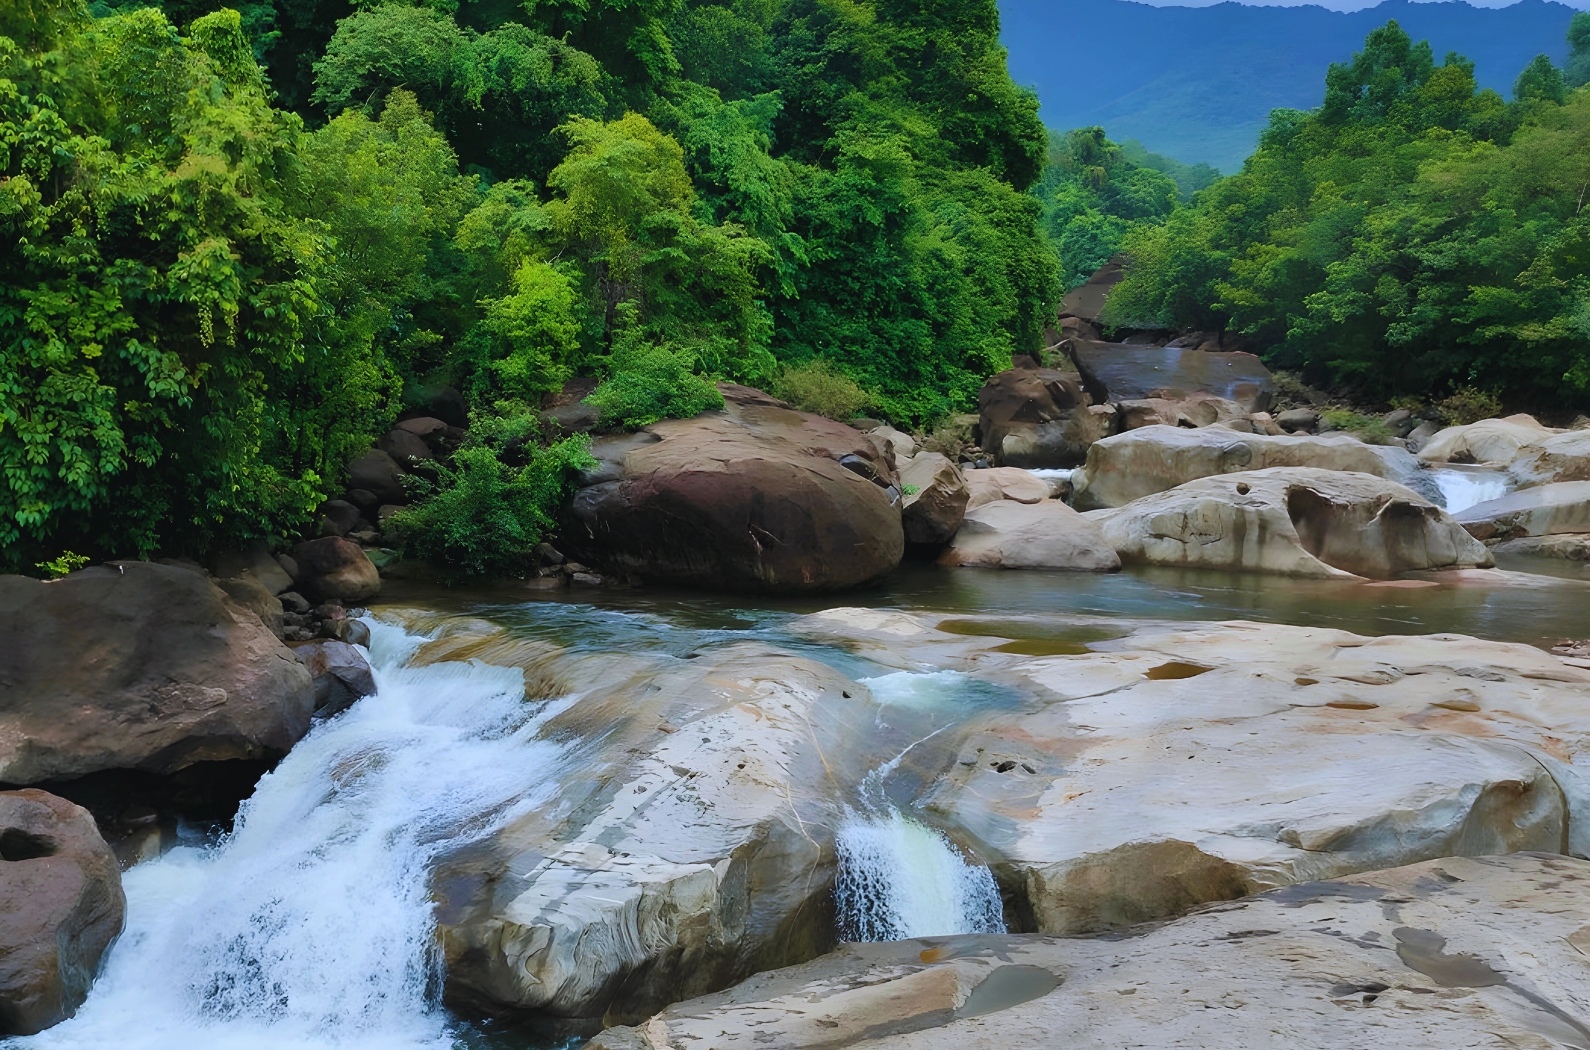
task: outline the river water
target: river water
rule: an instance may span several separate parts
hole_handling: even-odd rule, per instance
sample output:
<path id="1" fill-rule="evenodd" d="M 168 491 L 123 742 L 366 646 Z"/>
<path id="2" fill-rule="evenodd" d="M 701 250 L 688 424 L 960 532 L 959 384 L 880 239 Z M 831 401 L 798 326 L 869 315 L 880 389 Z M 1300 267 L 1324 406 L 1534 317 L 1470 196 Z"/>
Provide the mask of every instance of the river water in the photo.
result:
<path id="1" fill-rule="evenodd" d="M 488 1047 L 512 1050 L 549 1045 L 535 1037 L 463 1021 L 443 1009 L 426 870 L 437 855 L 485 834 L 557 793 L 562 749 L 537 732 L 565 701 L 526 702 L 523 671 L 474 663 L 406 664 L 424 638 L 377 619 L 370 648 L 379 691 L 314 730 L 257 788 L 226 837 L 194 840 L 127 871 L 128 925 L 78 1017 L 36 1037 L 6 1041 L 7 1050 L 392 1050 Z M 841 604 L 1005 617 L 1056 615 L 1115 634 L 1140 621 L 1246 619 L 1335 627 L 1371 634 L 1453 631 L 1538 645 L 1586 633 L 1584 582 L 1515 577 L 1504 585 L 1384 586 L 1176 572 L 1129 572 L 1112 575 L 954 570 L 907 565 L 884 585 L 839 597 L 779 601 L 646 590 L 530 595 L 511 584 L 472 591 L 399 584 L 386 600 L 494 621 L 523 637 L 590 651 L 648 652 L 683 658 L 703 648 L 752 638 L 794 649 L 869 685 L 887 720 L 909 728 L 901 751 L 867 777 L 858 807 L 835 833 L 841 862 L 836 897 L 842 935 L 867 940 L 1003 929 L 998 889 L 987 870 L 910 810 L 917 785 L 899 766 L 910 748 L 973 711 L 1011 702 L 997 687 L 955 672 L 907 673 L 794 637 L 786 627 L 797 615 Z"/>

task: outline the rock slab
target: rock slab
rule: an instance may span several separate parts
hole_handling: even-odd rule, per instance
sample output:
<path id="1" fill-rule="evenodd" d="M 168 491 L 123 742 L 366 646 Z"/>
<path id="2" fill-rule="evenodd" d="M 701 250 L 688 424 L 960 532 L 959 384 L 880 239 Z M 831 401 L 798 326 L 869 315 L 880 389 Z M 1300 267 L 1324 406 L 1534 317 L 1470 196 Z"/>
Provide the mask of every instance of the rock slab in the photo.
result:
<path id="1" fill-rule="evenodd" d="M 1590 863 L 1537 853 L 1427 862 L 1339 880 L 1302 885 L 1215 909 L 1122 941 L 1075 940 L 1038 936 L 962 936 L 849 946 L 806 964 L 758 976 L 724 992 L 672 1006 L 640 1026 L 610 1029 L 587 1045 L 594 1050 L 826 1050 L 863 1045 L 870 1050 L 1009 1050 L 1020 1047 L 1270 1050 L 1280 1047 L 1396 1047 L 1402 1050 L 1581 1047 L 1589 1044 Z"/>
<path id="2" fill-rule="evenodd" d="M 116 859 L 87 810 L 39 789 L 0 792 L 0 1035 L 34 1035 L 72 1015 L 86 998 L 103 955 L 122 930 L 126 905 Z"/>
<path id="3" fill-rule="evenodd" d="M 1268 410 L 1275 393 L 1274 379 L 1257 355 L 1239 351 L 1217 352 L 1179 347 L 1078 341 L 1071 349 L 1086 391 L 1095 403 L 1134 401 L 1153 398 L 1180 400 L 1202 393 L 1237 403 L 1244 414 Z"/>
<path id="4" fill-rule="evenodd" d="M 1407 488 L 1371 474 L 1303 468 L 1277 467 L 1204 478 L 1140 499 L 1120 508 L 1092 513 L 1107 540 L 1125 563 L 1262 572 L 1312 577 L 1357 576 L 1385 579 L 1410 571 L 1492 565 L 1491 554 L 1441 508 Z"/>

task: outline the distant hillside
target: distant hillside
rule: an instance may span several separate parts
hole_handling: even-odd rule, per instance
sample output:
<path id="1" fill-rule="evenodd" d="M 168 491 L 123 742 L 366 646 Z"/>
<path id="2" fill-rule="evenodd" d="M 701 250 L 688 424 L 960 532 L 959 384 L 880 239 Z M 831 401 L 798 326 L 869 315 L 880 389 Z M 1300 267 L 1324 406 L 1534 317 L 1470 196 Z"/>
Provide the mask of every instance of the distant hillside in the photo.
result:
<path id="1" fill-rule="evenodd" d="M 1206 162 L 1230 174 L 1251 151 L 1272 107 L 1312 108 L 1322 102 L 1325 71 L 1331 62 L 1348 60 L 1370 30 L 1394 17 L 1416 39 L 1429 39 L 1438 59 L 1455 50 L 1475 63 L 1479 82 L 1509 97 L 1513 80 L 1534 56 L 1544 52 L 1560 65 L 1567 52 L 1565 32 L 1575 10 L 1558 2 L 1526 0 L 1506 8 L 1477 8 L 1461 2 L 1423 3 L 1393 0 L 1359 11 L 1343 14 L 1320 7 L 1251 7 L 1228 2 L 1208 7 L 1155 7 L 1123 0 L 999 0 L 1013 79 L 1039 91 L 1045 123 L 1058 130 L 1102 124 L 1113 140 L 1139 139 L 1147 149 L 1187 162 Z"/>

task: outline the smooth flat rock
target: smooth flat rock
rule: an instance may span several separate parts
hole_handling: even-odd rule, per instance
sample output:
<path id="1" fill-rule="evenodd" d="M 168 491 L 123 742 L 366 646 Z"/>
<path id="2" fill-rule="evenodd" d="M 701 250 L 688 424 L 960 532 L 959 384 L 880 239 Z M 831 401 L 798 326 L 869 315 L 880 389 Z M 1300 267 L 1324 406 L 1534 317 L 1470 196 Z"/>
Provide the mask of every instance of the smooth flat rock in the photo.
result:
<path id="1" fill-rule="evenodd" d="M 1090 513 L 1124 563 L 1250 571 L 1314 577 L 1353 576 L 1388 578 L 1411 570 L 1492 565 L 1491 554 L 1445 511 L 1408 488 L 1372 474 L 1309 468 L 1275 467 L 1203 478 L 1139 499 L 1123 507 Z"/>
<path id="2" fill-rule="evenodd" d="M 1238 403 L 1244 414 L 1268 410 L 1275 391 L 1273 377 L 1258 356 L 1241 351 L 1227 352 L 1122 343 L 1097 343 L 1078 341 L 1070 349 L 1088 393 L 1095 403 L 1134 401 L 1151 398 L 1183 399 L 1202 393 Z"/>
<path id="3" fill-rule="evenodd" d="M 48 1028 L 72 1015 L 87 997 L 101 958 L 122 930 L 126 904 L 116 858 L 87 810 L 39 789 L 0 792 L 0 1035 L 29 1035 Z"/>
<path id="4" fill-rule="evenodd" d="M 1123 506 L 1132 501 L 1200 478 L 1274 467 L 1300 467 L 1371 474 L 1407 485 L 1428 498 L 1437 492 L 1411 453 L 1396 447 L 1370 445 L 1347 435 L 1302 435 L 1282 436 L 1239 433 L 1223 427 L 1190 428 L 1167 426 L 1148 426 L 1101 440 L 1091 447 L 1081 474 L 1072 503 L 1081 511 Z"/>
<path id="5" fill-rule="evenodd" d="M 24 785 L 111 769 L 137 769 L 165 775 L 200 761 L 281 756 L 308 730 L 314 699 L 310 673 L 252 612 L 238 605 L 199 572 L 156 563 L 124 562 L 82 570 L 52 583 L 19 576 L 0 576 L 0 683 L 0 783 Z"/>
<path id="6" fill-rule="evenodd" d="M 687 420 L 665 420 L 646 429 L 653 441 L 631 443 L 609 471 L 619 476 L 580 489 L 570 508 L 563 541 L 586 562 L 651 582 L 770 593 L 820 592 L 856 586 L 888 573 L 898 564 L 905 548 L 897 482 L 887 461 L 868 436 L 846 425 L 796 410 L 754 389 L 724 384 L 725 408 Z"/>
<path id="7" fill-rule="evenodd" d="M 609 652 L 566 652 L 485 624 L 450 620 L 441 636 L 418 651 L 416 661 L 471 660 L 524 668 L 532 697 L 574 697 L 538 730 L 567 751 L 558 788 L 483 842 L 442 861 L 432 876 L 450 996 L 493 1010 L 537 1010 L 553 1016 L 624 1019 L 828 949 L 835 935 L 830 889 L 836 862 L 833 834 L 865 775 L 915 739 L 908 711 L 889 715 L 901 729 L 879 728 L 883 710 L 866 688 L 821 664 L 755 643 L 704 651 L 694 659 Z M 434 631 L 438 617 L 409 619 L 410 627 Z"/>
<path id="8" fill-rule="evenodd" d="M 994 467 L 965 471 L 964 475 L 969 494 L 967 511 L 997 501 L 1006 500 L 1024 503 L 1037 503 L 1051 498 L 1052 489 L 1049 483 L 1026 469 L 1018 467 Z"/>
<path id="9" fill-rule="evenodd" d="M 640 1026 L 609 1029 L 587 1045 L 602 1050 L 822 1050 L 864 1045 L 869 1050 L 1010 1050 L 1029 1047 L 1257 1050 L 1381 1047 L 1415 1050 L 1582 1047 L 1590 1044 L 1584 1018 L 1590 1015 L 1590 863 L 1537 853 L 1426 862 L 1250 898 L 1122 940 L 1080 940 L 1028 935 L 946 937 L 878 944 L 852 944 L 806 964 L 758 976 L 722 993 L 672 1006 Z"/>
<path id="10" fill-rule="evenodd" d="M 1511 462 L 1525 446 L 1534 445 L 1562 432 L 1542 425 L 1531 415 L 1521 413 L 1506 417 L 1482 420 L 1471 424 L 1449 427 L 1438 432 L 1422 446 L 1418 454 L 1421 460 L 1431 463 L 1458 462 L 1504 466 Z"/>
<path id="11" fill-rule="evenodd" d="M 1507 468 L 1510 481 L 1517 488 L 1567 481 L 1590 481 L 1590 430 L 1574 430 L 1553 435 L 1531 444 L 1521 447 Z"/>
<path id="12" fill-rule="evenodd" d="M 899 467 L 902 495 L 902 524 L 907 544 L 940 545 L 949 541 L 960 527 L 970 498 L 970 491 L 963 473 L 946 455 L 930 452 L 921 452 L 903 462 Z"/>
<path id="13" fill-rule="evenodd" d="M 957 670 L 999 682 L 1035 698 L 1029 707 L 979 715 L 902 758 L 904 772 L 929 787 L 913 805 L 987 860 L 1027 929 L 1070 935 L 1172 917 L 1214 900 L 1443 856 L 1532 849 L 1590 854 L 1590 671 L 1536 648 L 1451 635 L 1369 638 L 1335 630 L 1233 622 L 1183 629 L 1150 623 L 1122 636 L 1122 626 L 1069 617 L 916 615 L 884 610 L 834 609 L 792 623 L 795 633 L 918 672 Z"/>
<path id="14" fill-rule="evenodd" d="M 1108 573 L 1120 569 L 1121 562 L 1097 524 L 1056 499 L 1026 504 L 1012 500 L 1000 500 L 968 510 L 958 532 L 938 561 L 940 565 L 1008 569 L 1057 569 Z"/>
<path id="15" fill-rule="evenodd" d="M 1479 539 L 1509 539 L 1567 533 L 1590 533 L 1590 480 L 1551 483 L 1520 490 L 1497 499 L 1478 504 L 1456 514 L 1455 519 Z"/>

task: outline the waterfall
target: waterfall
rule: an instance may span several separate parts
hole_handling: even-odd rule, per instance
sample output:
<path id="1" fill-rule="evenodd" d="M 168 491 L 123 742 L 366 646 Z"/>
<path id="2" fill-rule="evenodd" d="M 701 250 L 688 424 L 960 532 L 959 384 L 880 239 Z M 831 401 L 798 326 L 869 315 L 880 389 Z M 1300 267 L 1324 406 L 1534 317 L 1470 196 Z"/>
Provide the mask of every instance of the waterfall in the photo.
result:
<path id="1" fill-rule="evenodd" d="M 842 939 L 849 941 L 882 941 L 965 933 L 1005 933 L 1000 893 L 989 869 L 967 860 L 945 836 L 893 810 L 884 815 L 850 816 L 835 834 L 840 868 L 834 889 Z"/>
<path id="2" fill-rule="evenodd" d="M 1451 514 L 1456 514 L 1482 503 L 1498 499 L 1508 493 L 1507 475 L 1496 471 L 1470 471 L 1447 468 L 1435 468 L 1430 471 L 1432 478 L 1440 492 L 1446 509 Z"/>
<path id="3" fill-rule="evenodd" d="M 554 705 L 526 703 L 521 670 L 457 662 L 412 669 L 405 664 L 422 640 L 388 624 L 372 623 L 372 661 L 378 692 L 316 728 L 264 779 L 240 810 L 232 833 L 211 847 L 180 847 L 127 871 L 128 922 L 87 1002 L 75 1017 L 35 1037 L 6 1040 L 7 1050 L 323 1050 L 401 1050 L 452 1047 L 447 1017 L 437 1002 L 440 980 L 427 869 L 440 852 L 477 837 L 556 791 L 557 747 L 532 737 Z"/>

